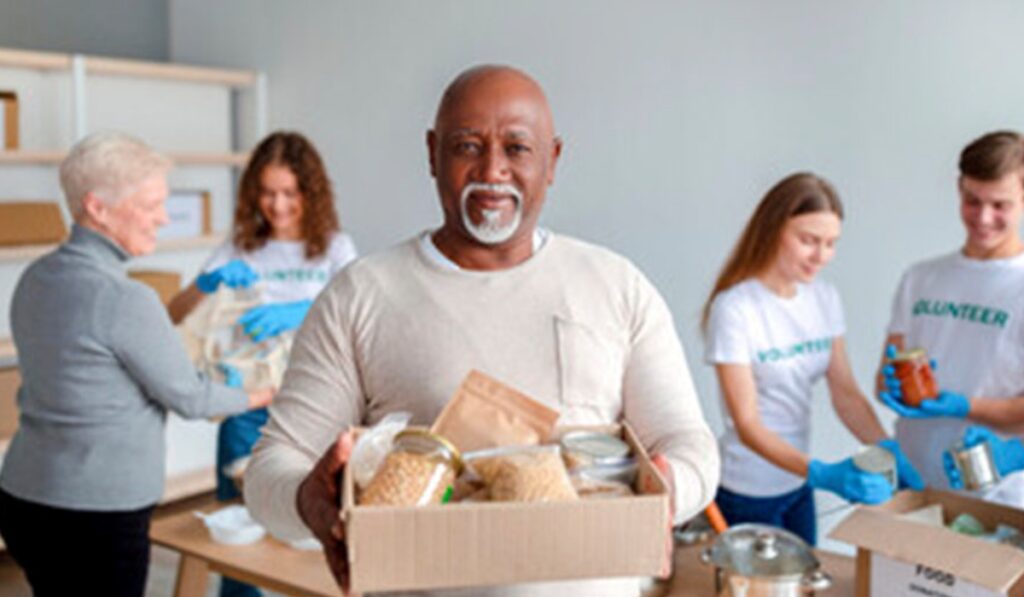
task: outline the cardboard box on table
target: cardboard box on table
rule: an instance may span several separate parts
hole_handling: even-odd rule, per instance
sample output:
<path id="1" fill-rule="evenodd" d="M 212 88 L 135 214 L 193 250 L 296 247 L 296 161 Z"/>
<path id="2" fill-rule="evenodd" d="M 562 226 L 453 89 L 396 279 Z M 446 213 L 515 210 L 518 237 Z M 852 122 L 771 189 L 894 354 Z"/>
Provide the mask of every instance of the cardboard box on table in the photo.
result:
<path id="1" fill-rule="evenodd" d="M 650 493 L 620 498 L 600 498 L 556 503 L 527 503 L 505 502 L 462 503 L 419 507 L 359 506 L 354 503 L 354 485 L 349 466 L 345 470 L 342 510 L 350 568 L 352 591 L 357 592 L 464 587 L 590 578 L 658 575 L 666 565 L 666 535 L 670 526 L 669 497 L 664 482 L 628 425 L 591 428 L 619 434 L 632 448 L 639 465 L 637 485 Z"/>
<path id="2" fill-rule="evenodd" d="M 902 491 L 884 505 L 857 508 L 830 533 L 830 538 L 858 546 L 856 597 L 893 597 L 931 595 L 937 597 L 961 597 L 1024 596 L 1024 550 L 960 534 L 943 527 L 926 525 L 900 515 L 941 504 L 944 525 L 948 525 L 959 514 L 968 513 L 974 516 L 991 532 L 999 524 L 1007 524 L 1024 532 L 1024 511 L 972 498 L 967 495 L 928 489 L 922 492 Z"/>
<path id="3" fill-rule="evenodd" d="M 162 302 L 166 305 L 181 290 L 181 275 L 179 272 L 163 270 L 130 270 L 127 275 L 133 279 L 143 283 L 152 288 L 156 291 Z"/>

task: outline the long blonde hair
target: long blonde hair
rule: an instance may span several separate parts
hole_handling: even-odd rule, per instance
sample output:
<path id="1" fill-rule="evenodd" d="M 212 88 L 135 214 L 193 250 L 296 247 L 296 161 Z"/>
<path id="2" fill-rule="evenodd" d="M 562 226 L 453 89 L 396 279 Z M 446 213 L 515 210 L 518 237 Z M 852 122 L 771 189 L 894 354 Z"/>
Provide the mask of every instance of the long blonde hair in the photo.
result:
<path id="1" fill-rule="evenodd" d="M 776 258 L 779 248 L 782 231 L 787 221 L 796 216 L 825 211 L 835 213 L 839 218 L 843 219 L 843 207 L 836 191 L 828 181 L 812 173 L 802 172 L 790 175 L 775 184 L 762 199 L 751 216 L 730 255 L 718 275 L 711 291 L 702 308 L 701 331 L 706 332 L 712 304 L 717 295 L 738 283 L 762 273 Z"/>

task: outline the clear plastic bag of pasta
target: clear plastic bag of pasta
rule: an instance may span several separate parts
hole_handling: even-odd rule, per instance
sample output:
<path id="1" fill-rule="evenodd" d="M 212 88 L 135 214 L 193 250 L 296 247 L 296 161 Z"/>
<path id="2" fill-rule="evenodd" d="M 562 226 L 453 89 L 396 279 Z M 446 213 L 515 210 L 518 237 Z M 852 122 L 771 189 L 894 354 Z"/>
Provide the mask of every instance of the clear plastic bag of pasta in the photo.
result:
<path id="1" fill-rule="evenodd" d="M 488 490 L 490 501 L 545 502 L 578 500 L 578 496 L 570 480 L 558 446 L 554 445 L 516 446 L 483 450 L 463 455 L 466 466 L 483 481 Z"/>

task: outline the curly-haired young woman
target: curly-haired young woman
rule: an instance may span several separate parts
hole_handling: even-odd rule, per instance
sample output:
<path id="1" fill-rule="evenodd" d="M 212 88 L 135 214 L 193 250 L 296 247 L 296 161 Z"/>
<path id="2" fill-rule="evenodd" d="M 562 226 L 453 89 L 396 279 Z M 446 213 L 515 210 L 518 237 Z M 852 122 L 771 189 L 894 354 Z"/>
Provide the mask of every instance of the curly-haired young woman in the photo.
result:
<path id="1" fill-rule="evenodd" d="M 275 132 L 264 139 L 255 149 L 241 179 L 233 227 L 233 237 L 214 252 L 195 281 L 172 300 L 168 308 L 175 323 L 180 322 L 208 295 L 224 284 L 231 288 L 246 287 L 261 280 L 262 304 L 244 313 L 239 322 L 254 341 L 261 341 L 300 326 L 313 300 L 335 273 L 358 255 L 351 236 L 341 232 L 331 185 L 319 153 L 309 140 L 296 132 Z M 227 418 L 221 425 L 218 436 L 217 469 L 217 498 L 227 500 L 238 497 L 239 491 L 224 471 L 249 455 L 267 418 L 266 408 Z M 255 589 L 224 579 L 221 596 L 258 594 Z"/>

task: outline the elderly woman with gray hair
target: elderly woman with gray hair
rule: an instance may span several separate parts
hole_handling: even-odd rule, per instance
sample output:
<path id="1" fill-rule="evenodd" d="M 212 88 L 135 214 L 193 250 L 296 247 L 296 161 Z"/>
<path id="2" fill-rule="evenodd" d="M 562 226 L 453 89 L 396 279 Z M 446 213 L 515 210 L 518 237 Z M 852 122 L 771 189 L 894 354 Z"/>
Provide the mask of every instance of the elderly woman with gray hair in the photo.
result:
<path id="1" fill-rule="evenodd" d="M 168 409 L 190 419 L 230 414 L 268 404 L 274 392 L 270 388 L 250 393 L 216 384 L 194 370 L 155 291 L 126 277 L 125 261 L 154 251 L 157 229 L 166 222 L 167 174 L 172 164 L 138 140 L 116 132 L 90 135 L 74 146 L 60 168 L 60 180 L 74 224 L 68 241 L 30 265 L 20 279 L 12 299 L 11 322 L 22 378 L 18 396 L 20 423 L 0 470 L 0 532 L 12 556 L 24 569 L 36 595 L 60 595 L 84 592 L 108 596 L 138 596 L 144 593 L 149 557 L 148 528 L 153 507 L 164 491 L 164 426 Z"/>

